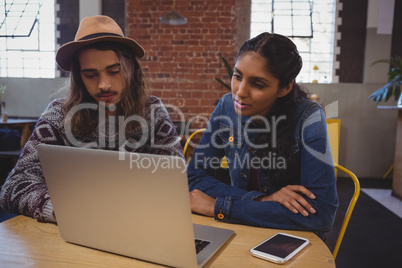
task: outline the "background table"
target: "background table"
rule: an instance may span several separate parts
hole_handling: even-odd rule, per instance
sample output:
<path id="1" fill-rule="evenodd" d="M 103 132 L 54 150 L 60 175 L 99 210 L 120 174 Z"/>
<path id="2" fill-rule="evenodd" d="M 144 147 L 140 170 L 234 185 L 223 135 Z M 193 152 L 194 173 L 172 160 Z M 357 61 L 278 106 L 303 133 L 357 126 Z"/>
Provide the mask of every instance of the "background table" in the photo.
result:
<path id="1" fill-rule="evenodd" d="M 8 128 L 12 127 L 13 128 L 17 127 L 21 128 L 21 143 L 20 141 L 21 148 L 23 148 L 28 140 L 32 132 L 30 127 L 36 123 L 38 119 L 33 119 L 17 118 L 19 119 L 8 118 L 7 122 L 2 122 L 0 119 L 0 127 Z"/>
<path id="2" fill-rule="evenodd" d="M 17 216 L 0 224 L 0 264 L 1 268 L 11 267 L 15 268 L 22 267 L 145 267 L 161 267 L 158 265 L 85 247 L 80 246 L 65 242 L 60 236 L 57 225 L 49 223 L 41 223 L 31 218 L 24 216 Z M 304 237 L 310 240 L 310 245 L 285 265 L 279 265 L 256 258 L 249 254 L 249 249 L 276 233 L 284 230 L 279 230 L 222 223 L 208 217 L 193 215 L 193 222 L 218 227 L 232 229 L 237 233 L 218 252 L 207 264 L 206 267 L 292 267 L 336 267 L 331 253 L 325 244 L 314 234 L 310 232 L 292 231 L 285 231 L 287 233 Z"/>
<path id="3" fill-rule="evenodd" d="M 397 105 L 399 106 L 378 106 L 378 110 L 379 109 L 398 110 L 398 117 L 396 135 L 396 139 L 394 159 L 394 166 L 393 179 L 392 194 L 393 196 L 398 198 L 398 199 L 402 200 L 402 104 L 401 106 Z"/>

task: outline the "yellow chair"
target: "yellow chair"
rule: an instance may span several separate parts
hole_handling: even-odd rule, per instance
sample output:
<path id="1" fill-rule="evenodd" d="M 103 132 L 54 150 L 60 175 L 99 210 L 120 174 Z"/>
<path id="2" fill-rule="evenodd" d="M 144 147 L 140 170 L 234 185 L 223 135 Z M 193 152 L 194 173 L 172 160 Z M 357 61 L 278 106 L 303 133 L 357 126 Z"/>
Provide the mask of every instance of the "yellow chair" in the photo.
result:
<path id="1" fill-rule="evenodd" d="M 326 119 L 330 145 L 334 163 L 335 173 L 337 177 L 338 170 L 348 175 L 352 180 L 354 184 L 355 189 L 347 210 L 344 217 L 333 251 L 333 256 L 335 260 L 336 258 L 346 230 L 351 216 L 360 193 L 360 184 L 358 179 L 354 173 L 342 166 L 338 164 L 339 158 L 340 131 L 340 119 Z"/>
<path id="2" fill-rule="evenodd" d="M 342 222 L 341 228 L 339 233 L 332 253 L 335 260 L 337 255 L 344 236 L 346 230 L 351 216 L 360 193 L 360 184 L 358 179 L 354 173 L 340 165 L 336 163 L 334 163 L 334 168 L 343 172 L 349 176 L 352 180 L 354 184 L 355 189 L 352 197 Z"/>
<path id="3" fill-rule="evenodd" d="M 340 138 L 341 120 L 339 119 L 326 119 L 327 127 L 329 138 L 330 145 L 333 159 L 333 162 L 338 163 L 339 163 L 339 150 Z M 335 174 L 337 177 L 337 171 L 335 168 Z"/>
<path id="4" fill-rule="evenodd" d="M 360 193 L 360 184 L 358 179 L 354 173 L 342 166 L 338 164 L 339 155 L 340 127 L 340 119 L 327 119 L 327 124 L 328 132 L 332 154 L 333 154 L 334 166 L 337 175 L 338 170 L 344 173 L 349 176 L 352 180 L 354 184 L 355 189 L 341 225 L 341 229 L 340 230 L 332 253 L 335 260 L 337 255 L 345 233 L 352 214 Z M 187 161 L 187 155 L 190 142 L 194 136 L 205 131 L 205 129 L 199 129 L 192 133 L 187 140 L 184 146 L 183 153 Z M 226 157 L 224 157 L 221 163 L 221 167 L 225 168 L 229 167 L 227 165 Z"/>
<path id="5" fill-rule="evenodd" d="M 191 141 L 196 135 L 200 133 L 204 133 L 205 132 L 205 128 L 203 129 L 199 129 L 193 132 L 188 138 L 185 143 L 183 150 L 183 154 L 187 162 L 189 162 L 190 157 L 189 152 L 189 145 Z"/>
<path id="6" fill-rule="evenodd" d="M 329 138 L 331 150 L 334 162 L 337 163 L 339 162 L 339 153 L 340 133 L 340 119 L 327 119 L 326 122 L 329 135 Z M 224 168 L 228 168 L 226 157 L 227 156 L 224 156 L 221 163 L 221 167 Z M 337 177 L 337 169 L 335 169 L 335 173 Z"/>
<path id="7" fill-rule="evenodd" d="M 205 132 L 205 128 L 203 129 L 199 129 L 194 132 L 189 136 L 184 145 L 183 152 L 183 154 L 187 162 L 189 162 L 190 158 L 189 148 L 191 140 L 198 134 L 200 133 L 204 133 Z M 226 156 L 225 155 L 222 159 L 221 164 L 221 168 L 228 168 Z"/>
<path id="8" fill-rule="evenodd" d="M 394 168 L 394 164 L 391 165 L 391 166 L 384 175 L 383 178 L 384 179 L 386 179 L 390 174 Z"/>
<path id="9" fill-rule="evenodd" d="M 224 156 L 221 161 L 221 168 L 229 168 L 228 165 L 226 156 Z"/>

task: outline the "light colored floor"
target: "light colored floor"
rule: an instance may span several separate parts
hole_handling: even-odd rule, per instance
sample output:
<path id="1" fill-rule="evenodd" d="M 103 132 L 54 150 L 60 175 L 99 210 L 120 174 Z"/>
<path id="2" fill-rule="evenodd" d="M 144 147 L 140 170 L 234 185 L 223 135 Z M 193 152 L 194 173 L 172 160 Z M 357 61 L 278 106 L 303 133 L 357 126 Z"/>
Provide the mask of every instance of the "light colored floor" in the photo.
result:
<path id="1" fill-rule="evenodd" d="M 395 214 L 402 218 L 402 201 L 396 198 L 391 195 L 392 190 L 390 189 L 380 189 L 362 188 L 361 190 L 364 192 L 372 198 L 387 208 Z"/>

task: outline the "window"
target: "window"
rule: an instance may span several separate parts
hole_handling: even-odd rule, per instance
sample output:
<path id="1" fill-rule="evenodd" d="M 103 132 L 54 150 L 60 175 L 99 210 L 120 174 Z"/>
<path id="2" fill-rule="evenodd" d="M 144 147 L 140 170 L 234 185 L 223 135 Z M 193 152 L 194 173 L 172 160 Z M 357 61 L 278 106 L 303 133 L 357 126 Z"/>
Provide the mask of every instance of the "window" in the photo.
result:
<path id="1" fill-rule="evenodd" d="M 2 0 L 0 8 L 0 77 L 23 77 L 46 78 L 54 78 L 56 73 L 55 56 L 55 7 L 54 0 Z"/>
<path id="2" fill-rule="evenodd" d="M 251 24 L 250 37 L 254 37 L 263 32 L 269 32 L 281 34 L 289 37 L 296 45 L 303 60 L 303 67 L 297 79 L 297 82 L 308 83 L 314 82 L 325 83 L 331 83 L 333 74 L 333 61 L 334 39 L 336 4 L 336 0 L 252 0 Z"/>

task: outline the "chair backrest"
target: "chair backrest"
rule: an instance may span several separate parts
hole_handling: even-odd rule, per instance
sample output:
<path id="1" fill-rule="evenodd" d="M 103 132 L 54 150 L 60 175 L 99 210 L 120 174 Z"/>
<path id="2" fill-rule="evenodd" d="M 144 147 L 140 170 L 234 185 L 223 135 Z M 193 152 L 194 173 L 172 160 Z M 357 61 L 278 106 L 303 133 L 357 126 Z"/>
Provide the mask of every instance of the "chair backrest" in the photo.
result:
<path id="1" fill-rule="evenodd" d="M 354 173 L 342 166 L 338 164 L 339 162 L 340 133 L 341 122 L 340 119 L 326 119 L 330 145 L 333 158 L 334 165 L 336 177 L 338 173 L 338 170 L 343 172 L 351 178 L 354 184 L 355 189 L 352 197 L 344 217 L 341 226 L 333 251 L 333 256 L 335 260 L 336 258 L 351 216 L 360 193 L 360 184 L 358 179 Z"/>
<path id="2" fill-rule="evenodd" d="M 185 146 L 184 144 L 183 154 L 185 158 L 187 163 L 189 162 L 191 158 L 190 147 L 190 143 L 192 140 L 197 134 L 202 133 L 206 130 L 204 129 L 198 129 L 190 135 L 188 139 L 186 141 Z M 226 156 L 224 156 L 221 161 L 221 168 L 228 168 L 228 166 Z"/>
<path id="3" fill-rule="evenodd" d="M 203 129 L 199 129 L 193 132 L 188 138 L 185 143 L 183 150 L 183 154 L 186 160 L 186 162 L 189 162 L 191 156 L 190 153 L 190 143 L 194 138 L 197 134 L 202 133 L 204 133 L 205 129 L 204 127 Z"/>
<path id="4" fill-rule="evenodd" d="M 341 244 L 347 227 L 351 216 L 360 193 L 360 184 L 358 179 L 354 173 L 340 165 L 336 163 L 334 163 L 334 168 L 343 172 L 349 176 L 352 180 L 354 184 L 355 187 L 354 192 L 346 212 L 344 218 L 342 222 L 341 228 L 338 235 L 334 248 L 332 253 L 335 260 L 337 255 Z"/>
<path id="5" fill-rule="evenodd" d="M 327 126 L 330 144 L 330 145 L 334 163 L 339 163 L 339 155 L 340 133 L 340 128 L 341 120 L 339 119 L 326 119 Z M 184 146 L 183 152 L 184 158 L 185 156 L 186 161 L 190 159 L 189 150 L 189 144 L 195 135 L 199 133 L 203 133 L 206 129 L 199 129 L 192 133 L 187 140 Z M 228 168 L 226 157 L 225 156 L 222 160 L 221 167 L 224 168 Z M 337 176 L 337 169 L 335 169 L 335 172 Z"/>
<path id="6" fill-rule="evenodd" d="M 340 127 L 340 119 L 327 119 L 327 124 L 328 132 L 332 154 L 333 154 L 334 166 L 337 175 L 338 170 L 344 173 L 349 176 L 352 180 L 354 184 L 355 190 L 348 207 L 343 220 L 341 226 L 333 251 L 333 256 L 335 260 L 337 255 L 345 233 L 351 216 L 360 193 L 360 184 L 358 179 L 354 173 L 342 166 L 338 164 L 339 156 Z M 198 129 L 191 134 L 184 145 L 183 154 L 187 162 L 190 157 L 189 153 L 189 149 L 190 143 L 195 136 L 200 133 L 204 133 L 205 129 Z M 221 167 L 227 167 L 226 158 L 224 157 L 221 164 Z"/>
<path id="7" fill-rule="evenodd" d="M 339 154 L 340 134 L 340 129 L 341 123 L 340 119 L 326 119 L 328 133 L 331 150 L 332 155 L 333 159 L 333 162 L 338 163 L 339 163 Z M 335 174 L 337 177 L 337 169 L 335 169 Z"/>
<path id="8" fill-rule="evenodd" d="M 333 158 L 333 162 L 338 163 L 339 163 L 339 152 L 340 138 L 341 120 L 339 119 L 326 119 L 327 127 L 331 150 Z"/>

